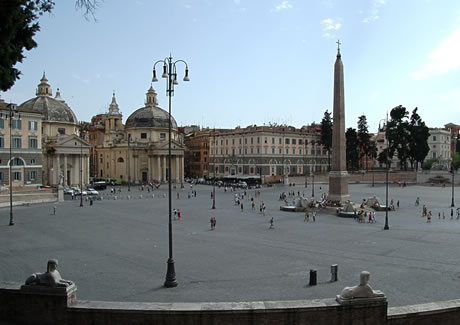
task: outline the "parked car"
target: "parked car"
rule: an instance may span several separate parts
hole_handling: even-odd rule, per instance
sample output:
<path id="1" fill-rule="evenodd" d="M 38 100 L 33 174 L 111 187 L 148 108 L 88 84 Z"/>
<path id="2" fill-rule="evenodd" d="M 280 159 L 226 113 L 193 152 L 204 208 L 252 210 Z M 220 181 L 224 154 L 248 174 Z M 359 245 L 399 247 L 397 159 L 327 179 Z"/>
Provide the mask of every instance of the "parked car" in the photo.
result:
<path id="1" fill-rule="evenodd" d="M 99 195 L 99 192 L 97 191 L 93 188 L 88 188 L 86 189 L 87 195 L 97 195 L 95 196 Z"/>
<path id="2" fill-rule="evenodd" d="M 65 194 L 71 195 L 74 194 L 74 190 L 71 188 L 64 188 L 63 193 L 64 191 L 64 195 Z"/>
<path id="3" fill-rule="evenodd" d="M 107 187 L 107 185 L 105 181 L 98 181 L 93 184 L 94 189 L 97 190 L 105 190 Z"/>

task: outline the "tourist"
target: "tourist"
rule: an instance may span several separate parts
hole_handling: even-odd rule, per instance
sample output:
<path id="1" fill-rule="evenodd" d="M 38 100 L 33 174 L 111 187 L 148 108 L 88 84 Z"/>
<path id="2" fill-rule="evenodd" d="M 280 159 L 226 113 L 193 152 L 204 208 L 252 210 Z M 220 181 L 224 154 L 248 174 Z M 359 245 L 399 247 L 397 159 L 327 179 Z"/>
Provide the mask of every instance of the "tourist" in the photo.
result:
<path id="1" fill-rule="evenodd" d="M 177 216 L 180 221 L 181 219 L 181 213 L 179 209 L 177 211 Z"/>
<path id="2" fill-rule="evenodd" d="M 451 220 L 453 220 L 453 208 L 451 208 Z"/>
<path id="3" fill-rule="evenodd" d="M 214 217 L 212 216 L 211 215 L 210 220 L 211 230 L 214 230 Z"/>
<path id="4" fill-rule="evenodd" d="M 243 203 L 242 200 L 240 205 L 241 207 L 241 212 L 243 212 Z"/>
<path id="5" fill-rule="evenodd" d="M 309 212 L 307 211 L 306 210 L 304 218 L 304 222 L 309 222 Z"/>
<path id="6" fill-rule="evenodd" d="M 269 229 L 273 229 L 274 227 L 274 220 L 272 216 L 270 220 L 270 225 Z"/>
<path id="7" fill-rule="evenodd" d="M 400 205 L 400 201 L 398 199 L 397 203 L 397 207 L 399 210 Z"/>
<path id="8" fill-rule="evenodd" d="M 313 211 L 312 216 L 312 218 L 313 224 L 316 220 L 316 211 Z"/>
<path id="9" fill-rule="evenodd" d="M 432 213 L 431 210 L 428 212 L 427 221 L 428 223 L 431 222 Z"/>

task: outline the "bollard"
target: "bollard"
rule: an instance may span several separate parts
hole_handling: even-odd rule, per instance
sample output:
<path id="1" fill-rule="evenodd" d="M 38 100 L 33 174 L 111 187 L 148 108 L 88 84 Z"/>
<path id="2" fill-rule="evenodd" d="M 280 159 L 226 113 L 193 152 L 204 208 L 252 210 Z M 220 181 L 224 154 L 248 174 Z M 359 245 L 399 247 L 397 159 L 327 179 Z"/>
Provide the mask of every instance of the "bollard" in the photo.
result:
<path id="1" fill-rule="evenodd" d="M 338 281 L 338 266 L 337 264 L 333 264 L 332 266 L 331 264 L 331 282 L 335 282 Z"/>
<path id="2" fill-rule="evenodd" d="M 310 278 L 309 285 L 312 286 L 317 285 L 317 270 L 314 269 L 310 269 Z"/>

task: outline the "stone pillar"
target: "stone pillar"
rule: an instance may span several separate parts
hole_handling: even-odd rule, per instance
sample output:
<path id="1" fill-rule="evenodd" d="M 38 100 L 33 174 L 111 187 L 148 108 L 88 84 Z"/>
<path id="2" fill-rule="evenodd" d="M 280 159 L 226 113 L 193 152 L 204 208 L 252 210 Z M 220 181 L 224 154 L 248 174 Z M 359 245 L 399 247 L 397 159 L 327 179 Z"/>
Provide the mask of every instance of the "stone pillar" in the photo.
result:
<path id="1" fill-rule="evenodd" d="M 181 160 L 181 183 L 185 182 L 184 181 L 184 158 L 182 155 Z"/>
<path id="2" fill-rule="evenodd" d="M 157 156 L 157 172 L 156 179 L 159 183 L 161 180 L 161 160 L 160 156 Z"/>
<path id="3" fill-rule="evenodd" d="M 346 167 L 345 120 L 344 84 L 343 65 L 341 59 L 340 49 L 339 48 L 334 68 L 334 89 L 333 112 L 333 121 L 332 150 L 332 168 L 329 174 L 329 192 L 328 199 L 334 201 L 339 201 L 344 202 L 350 198 L 348 190 L 348 178 L 349 178 Z"/>
<path id="4" fill-rule="evenodd" d="M 86 175 L 85 179 L 87 184 L 89 184 L 89 172 L 90 168 L 89 155 L 85 155 L 86 167 Z"/>
<path id="5" fill-rule="evenodd" d="M 56 166 L 55 175 L 53 183 L 55 183 L 52 185 L 55 185 L 59 183 L 59 176 L 61 171 L 60 166 L 60 154 L 57 154 L 56 157 Z"/>
<path id="6" fill-rule="evenodd" d="M 165 181 L 166 181 L 167 177 L 166 172 L 166 166 L 167 168 L 166 161 L 166 155 L 163 155 L 163 165 L 162 180 Z"/>
<path id="7" fill-rule="evenodd" d="M 67 171 L 67 154 L 64 154 L 64 172 L 63 185 L 64 187 L 68 186 Z"/>
<path id="8" fill-rule="evenodd" d="M 149 154 L 148 156 L 148 173 L 147 182 L 149 182 L 152 178 L 151 174 L 152 170 L 151 165 L 152 158 Z"/>
<path id="9" fill-rule="evenodd" d="M 176 155 L 175 158 L 176 165 L 175 170 L 175 182 L 178 183 L 179 183 L 180 179 L 179 172 L 179 158 L 180 160 L 179 156 Z"/>

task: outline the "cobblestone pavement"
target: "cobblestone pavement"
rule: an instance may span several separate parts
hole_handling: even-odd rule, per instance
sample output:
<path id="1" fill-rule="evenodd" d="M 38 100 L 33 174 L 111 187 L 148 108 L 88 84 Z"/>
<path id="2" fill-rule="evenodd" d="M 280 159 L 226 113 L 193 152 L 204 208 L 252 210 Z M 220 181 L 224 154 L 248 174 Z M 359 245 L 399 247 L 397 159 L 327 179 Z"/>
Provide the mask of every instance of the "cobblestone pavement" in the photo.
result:
<path id="1" fill-rule="evenodd" d="M 279 193 L 294 188 L 282 185 L 262 189 L 260 197 L 256 197 L 256 211 L 252 211 L 250 201 L 244 200 L 243 210 L 234 204 L 232 192 L 216 189 L 216 210 L 211 209 L 211 186 L 196 185 L 197 197 L 187 198 L 190 188 L 174 191 L 174 208 L 181 210 L 182 220 L 173 220 L 174 256 L 178 287 L 167 289 L 163 287 L 168 255 L 168 212 L 167 186 L 163 185 L 151 193 L 132 187 L 130 200 L 126 200 L 127 188 L 123 188 L 118 200 L 108 199 L 107 190 L 103 201 L 96 201 L 91 207 L 86 200 L 81 208 L 78 201 L 67 200 L 60 204 L 45 204 L 14 208 L 16 226 L 8 227 L 9 209 L 0 209 L 0 282 L 23 282 L 32 272 L 45 272 L 47 259 L 58 258 L 62 277 L 77 282 L 79 300 L 146 301 L 155 302 L 283 300 L 328 298 L 335 297 L 344 287 L 357 284 L 360 270 L 371 271 L 370 285 L 388 295 L 389 306 L 395 306 L 460 298 L 460 220 L 450 219 L 451 188 L 420 186 L 399 187 L 391 183 L 389 197 L 400 201 L 400 208 L 389 214 L 390 230 L 383 230 L 385 212 L 377 212 L 377 223 L 359 223 L 319 211 L 315 223 L 305 223 L 303 213 L 280 212 Z M 355 203 L 373 195 L 385 199 L 385 185 L 356 184 L 350 186 L 350 192 Z M 330 264 L 339 264 L 339 282 L 330 282 Z M 432 222 L 428 223 L 420 216 L 423 203 L 433 212 Z M 308 281 L 310 268 L 318 271 L 318 285 L 310 287 Z M 327 192 L 327 184 L 315 184 L 315 196 Z M 293 190 L 311 196 L 311 183 L 308 188 L 298 185 Z M 259 214 L 258 207 L 262 200 L 267 206 L 266 215 Z M 209 222 L 211 215 L 217 219 L 216 229 L 211 232 Z M 413 206 L 417 196 L 421 197 L 421 206 Z M 274 229 L 269 229 L 269 219 L 274 217 Z M 456 204 L 460 207 L 460 197 L 456 193 Z M 247 190 L 250 195 L 254 196 L 254 190 Z M 54 205 L 58 213 L 52 215 Z"/>

